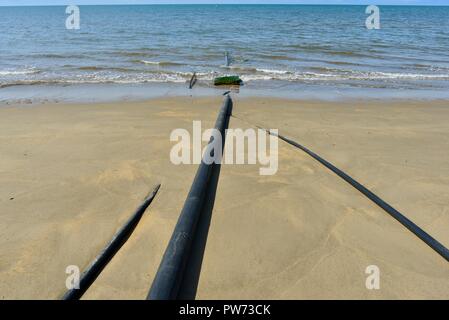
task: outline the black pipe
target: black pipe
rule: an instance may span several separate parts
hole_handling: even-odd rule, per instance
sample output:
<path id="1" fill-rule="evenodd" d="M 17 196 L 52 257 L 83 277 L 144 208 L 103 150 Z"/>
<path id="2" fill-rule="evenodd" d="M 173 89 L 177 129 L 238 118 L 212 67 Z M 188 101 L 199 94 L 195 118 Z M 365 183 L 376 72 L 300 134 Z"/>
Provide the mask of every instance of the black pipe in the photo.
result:
<path id="1" fill-rule="evenodd" d="M 406 217 L 364 186 L 336 167 L 310 150 L 296 142 L 290 139 L 265 129 L 261 128 L 271 135 L 275 136 L 291 145 L 300 149 L 318 161 L 326 167 L 335 173 L 359 191 L 385 211 L 398 221 L 410 231 L 418 237 L 449 262 L 449 250 L 442 244 Z"/>
<path id="2" fill-rule="evenodd" d="M 189 83 L 189 89 L 192 89 L 195 84 L 196 84 L 197 80 L 196 72 L 194 72 Z"/>
<path id="3" fill-rule="evenodd" d="M 192 244 L 202 209 L 204 205 L 205 195 L 209 187 L 210 183 L 213 164 L 207 164 L 202 161 L 199 167 L 177 223 L 149 292 L 147 298 L 153 300 L 173 300 L 178 298 L 179 291 L 186 269 L 186 263 L 190 256 Z M 220 132 L 223 139 L 227 128 L 232 110 L 232 99 L 226 95 L 223 105 L 216 121 L 215 128 Z M 209 145 L 214 141 L 212 137 Z"/>
<path id="4" fill-rule="evenodd" d="M 127 240 L 137 225 L 144 213 L 155 197 L 161 185 L 158 185 L 145 199 L 141 205 L 137 208 L 135 212 L 116 234 L 108 244 L 93 261 L 81 277 L 79 285 L 80 289 L 71 289 L 65 293 L 62 300 L 77 300 L 81 298 L 84 293 L 85 293 L 105 267 L 118 251 Z"/>

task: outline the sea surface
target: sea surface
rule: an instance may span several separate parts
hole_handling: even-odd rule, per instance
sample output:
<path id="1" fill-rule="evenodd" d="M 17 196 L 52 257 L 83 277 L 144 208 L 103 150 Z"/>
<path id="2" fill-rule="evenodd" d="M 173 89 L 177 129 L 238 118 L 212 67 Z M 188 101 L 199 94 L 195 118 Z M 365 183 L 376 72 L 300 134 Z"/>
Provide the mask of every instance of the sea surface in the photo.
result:
<path id="1" fill-rule="evenodd" d="M 240 75 L 244 82 L 241 92 L 313 92 L 318 96 L 331 92 L 344 92 L 348 95 L 368 93 L 374 96 L 387 92 L 411 96 L 427 95 L 438 97 L 449 96 L 449 7 L 399 6 L 380 6 L 381 30 L 367 30 L 365 6 L 247 5 L 129 5 L 123 6 L 80 6 L 80 30 L 66 30 L 66 7 L 59 6 L 33 7 L 0 7 L 0 101 L 20 96 L 22 91 L 11 87 L 25 87 L 28 93 L 52 86 L 67 88 L 72 86 L 111 85 L 114 91 L 135 86 L 146 87 L 152 84 L 159 88 L 163 83 L 170 83 L 170 87 L 185 86 L 195 71 L 198 77 L 198 88 L 213 88 L 212 79 L 217 76 L 233 74 Z M 230 56 L 230 65 L 226 67 L 225 52 Z"/>

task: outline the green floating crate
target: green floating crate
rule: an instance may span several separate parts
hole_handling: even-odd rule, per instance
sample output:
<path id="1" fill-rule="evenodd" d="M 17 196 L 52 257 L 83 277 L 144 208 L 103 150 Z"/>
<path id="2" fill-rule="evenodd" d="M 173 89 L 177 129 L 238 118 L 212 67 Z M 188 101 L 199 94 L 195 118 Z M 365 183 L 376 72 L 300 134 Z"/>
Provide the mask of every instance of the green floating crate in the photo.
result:
<path id="1" fill-rule="evenodd" d="M 240 78 L 239 76 L 226 76 L 222 77 L 218 77 L 214 79 L 214 84 L 215 86 L 226 85 L 241 85 L 243 82 Z"/>

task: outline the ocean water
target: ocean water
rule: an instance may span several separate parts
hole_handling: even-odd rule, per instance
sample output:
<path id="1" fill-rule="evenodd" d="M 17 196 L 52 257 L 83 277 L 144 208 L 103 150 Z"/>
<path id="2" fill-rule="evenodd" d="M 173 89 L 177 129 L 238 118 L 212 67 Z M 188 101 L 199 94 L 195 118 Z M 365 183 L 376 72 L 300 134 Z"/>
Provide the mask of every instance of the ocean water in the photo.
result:
<path id="1" fill-rule="evenodd" d="M 0 7 L 0 98 L 7 88 L 18 86 L 68 86 L 100 84 L 114 84 L 115 91 L 121 85 L 170 83 L 184 86 L 194 72 L 198 73 L 198 87 L 212 87 L 213 78 L 220 75 L 239 74 L 246 83 L 242 90 L 280 90 L 325 92 L 331 90 L 350 92 L 364 89 L 415 94 L 422 92 L 440 94 L 449 92 L 449 7 L 380 6 L 381 30 L 367 30 L 365 26 L 365 6 L 244 5 L 149 5 L 145 6 L 80 6 L 81 21 L 79 30 L 67 30 L 65 26 L 66 15 L 64 7 Z M 225 66 L 225 52 L 230 52 L 231 66 Z"/>

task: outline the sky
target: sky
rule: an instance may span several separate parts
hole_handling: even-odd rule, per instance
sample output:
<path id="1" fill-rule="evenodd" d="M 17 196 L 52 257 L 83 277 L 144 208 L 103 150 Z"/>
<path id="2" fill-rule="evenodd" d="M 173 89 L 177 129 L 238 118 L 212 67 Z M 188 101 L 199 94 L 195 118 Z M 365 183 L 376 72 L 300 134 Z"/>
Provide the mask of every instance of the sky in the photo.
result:
<path id="1" fill-rule="evenodd" d="M 197 3 L 197 4 L 210 3 L 229 4 L 234 3 L 243 4 L 241 3 L 262 4 L 272 3 L 277 4 L 283 3 L 284 4 L 360 4 L 364 5 L 368 4 L 383 5 L 393 4 L 398 5 L 402 4 L 407 5 L 449 5 L 449 0 L 281 0 L 277 1 L 273 0 L 185 0 L 187 1 L 179 0 L 0 0 L 0 6 L 21 5 L 65 5 L 74 4 L 78 5 L 95 4 L 152 4 Z"/>

